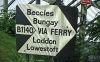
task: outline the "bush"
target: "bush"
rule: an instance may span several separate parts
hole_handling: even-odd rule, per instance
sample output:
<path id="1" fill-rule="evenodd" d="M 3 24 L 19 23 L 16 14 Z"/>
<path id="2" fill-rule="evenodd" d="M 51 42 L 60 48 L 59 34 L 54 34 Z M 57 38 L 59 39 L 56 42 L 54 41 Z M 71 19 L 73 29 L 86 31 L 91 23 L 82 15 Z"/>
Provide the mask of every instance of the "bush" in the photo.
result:
<path id="1" fill-rule="evenodd" d="M 11 34 L 15 34 L 15 12 L 9 12 L 7 15 L 6 13 L 7 17 L 5 17 L 5 13 L 3 11 L 0 18 L 0 31 L 6 32 Z"/>

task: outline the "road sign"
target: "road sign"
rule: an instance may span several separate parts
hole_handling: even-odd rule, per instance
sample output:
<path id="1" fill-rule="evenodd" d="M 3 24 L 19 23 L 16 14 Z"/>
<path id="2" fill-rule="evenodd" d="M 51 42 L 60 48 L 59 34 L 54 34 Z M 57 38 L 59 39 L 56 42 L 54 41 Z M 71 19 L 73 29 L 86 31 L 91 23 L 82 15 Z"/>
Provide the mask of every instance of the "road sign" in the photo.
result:
<path id="1" fill-rule="evenodd" d="M 40 5 L 24 4 L 26 5 L 23 4 L 19 5 L 18 5 L 16 9 L 17 10 L 16 17 L 17 17 L 16 20 L 17 20 L 16 23 L 16 31 L 17 49 L 19 53 L 35 54 L 40 55 L 56 56 L 67 43 L 73 38 L 76 33 L 74 29 L 71 25 L 70 23 L 64 14 L 59 6 L 55 5 Z"/>

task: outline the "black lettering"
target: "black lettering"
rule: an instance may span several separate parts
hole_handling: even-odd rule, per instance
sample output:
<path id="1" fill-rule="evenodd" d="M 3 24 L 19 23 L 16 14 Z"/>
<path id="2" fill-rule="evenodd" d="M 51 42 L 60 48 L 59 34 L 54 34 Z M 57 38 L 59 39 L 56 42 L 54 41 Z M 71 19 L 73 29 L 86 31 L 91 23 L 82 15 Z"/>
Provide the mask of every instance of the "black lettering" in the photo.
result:
<path id="1" fill-rule="evenodd" d="M 54 16 L 54 12 L 50 12 L 50 16 Z"/>
<path id="2" fill-rule="evenodd" d="M 51 40 L 49 40 L 49 44 L 53 44 L 53 41 Z M 48 37 L 48 39 L 49 39 L 49 38 Z"/>
<path id="3" fill-rule="evenodd" d="M 59 29 L 59 35 L 62 35 L 62 29 Z"/>
<path id="4" fill-rule="evenodd" d="M 40 34 L 47 34 L 47 29 L 45 28 L 38 28 L 39 35 Z"/>
<path id="5" fill-rule="evenodd" d="M 53 34 L 54 30 L 55 29 L 51 29 L 51 36 Z"/>
<path id="6" fill-rule="evenodd" d="M 45 14 L 46 10 L 44 10 L 44 16 L 47 15 Z"/>
<path id="7" fill-rule="evenodd" d="M 51 52 L 54 50 L 51 48 L 48 50 Z"/>
<path id="8" fill-rule="evenodd" d="M 38 47 L 34 47 L 36 48 L 34 49 L 38 51 L 40 49 Z"/>
<path id="9" fill-rule="evenodd" d="M 49 12 L 46 12 L 46 16 L 49 16 Z"/>
<path id="10" fill-rule="evenodd" d="M 43 12 L 41 10 L 40 15 L 43 16 Z"/>
<path id="11" fill-rule="evenodd" d="M 40 47 L 40 51 L 43 51 L 43 49 L 44 48 Z"/>
<path id="12" fill-rule="evenodd" d="M 37 24 L 37 18 L 33 18 L 33 23 L 36 24 Z"/>
<path id="13" fill-rule="evenodd" d="M 36 43 L 34 37 L 33 38 L 33 43 Z"/>
<path id="14" fill-rule="evenodd" d="M 49 47 L 47 47 L 47 51 L 49 51 Z"/>
<path id="15" fill-rule="evenodd" d="M 41 33 L 42 29 L 43 28 L 38 28 L 39 35 Z"/>
<path id="16" fill-rule="evenodd" d="M 32 11 L 31 9 L 27 9 L 27 15 L 34 15 L 47 16 L 54 16 L 54 12 L 49 12 L 45 10 L 39 11 Z"/>
<path id="17" fill-rule="evenodd" d="M 58 48 L 56 48 L 56 52 L 58 52 Z"/>
<path id="18" fill-rule="evenodd" d="M 72 31 L 73 30 L 68 30 L 69 35 L 70 37 L 70 35 Z"/>
<path id="19" fill-rule="evenodd" d="M 34 50 L 34 47 L 32 46 L 29 48 L 32 50 Z"/>
<path id="20" fill-rule="evenodd" d="M 69 30 L 65 30 L 62 32 L 64 33 L 62 34 L 67 36 L 68 31 L 67 33 L 67 31 Z"/>
<path id="21" fill-rule="evenodd" d="M 36 15 L 39 15 L 39 11 L 36 11 Z"/>
<path id="22" fill-rule="evenodd" d="M 56 40 L 53 40 L 52 44 L 56 44 Z"/>
<path id="23" fill-rule="evenodd" d="M 31 15 L 31 9 L 27 9 L 27 15 Z"/>
<path id="24" fill-rule="evenodd" d="M 24 26 L 20 27 L 22 32 L 26 33 L 25 32 L 25 29 L 24 31 L 23 27 Z"/>
<path id="25" fill-rule="evenodd" d="M 29 27 L 27 27 L 25 31 L 27 31 L 27 33 L 30 33 Z"/>
<path id="26" fill-rule="evenodd" d="M 28 48 L 28 43 L 27 45 L 27 50 L 30 50 L 29 46 Z"/>
<path id="27" fill-rule="evenodd" d="M 60 35 L 58 33 L 58 29 L 55 29 L 55 35 Z"/>
<path id="28" fill-rule="evenodd" d="M 47 29 L 45 27 L 44 32 L 44 34 L 47 34 Z"/>
<path id="29" fill-rule="evenodd" d="M 39 39 L 37 39 L 37 43 L 40 43 L 42 41 Z"/>
<path id="30" fill-rule="evenodd" d="M 17 26 L 17 32 L 21 32 L 20 26 Z"/>
<path id="31" fill-rule="evenodd" d="M 32 10 L 32 15 L 36 15 L 34 10 L 33 12 Z"/>
<path id="32" fill-rule="evenodd" d="M 47 21 L 46 24 L 47 27 L 51 26 L 50 25 L 50 21 Z"/>
<path id="33" fill-rule="evenodd" d="M 33 33 L 33 27 L 30 27 L 30 33 Z"/>

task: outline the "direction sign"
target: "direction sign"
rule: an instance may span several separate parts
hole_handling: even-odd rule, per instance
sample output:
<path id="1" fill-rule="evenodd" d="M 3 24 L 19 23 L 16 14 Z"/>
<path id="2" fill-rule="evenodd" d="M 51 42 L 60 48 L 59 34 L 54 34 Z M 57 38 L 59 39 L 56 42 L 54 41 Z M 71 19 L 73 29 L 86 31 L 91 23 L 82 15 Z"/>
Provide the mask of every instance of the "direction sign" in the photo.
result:
<path id="1" fill-rule="evenodd" d="M 22 5 L 18 5 L 16 9 L 17 10 L 16 13 L 17 11 L 16 18 L 17 16 L 16 21 L 17 19 L 16 24 L 16 31 L 17 49 L 19 53 L 35 54 L 39 55 L 43 55 L 56 56 L 67 43 L 73 38 L 76 33 L 75 31 L 66 17 L 59 6 L 55 5 L 40 5 L 24 4 L 20 4 Z"/>

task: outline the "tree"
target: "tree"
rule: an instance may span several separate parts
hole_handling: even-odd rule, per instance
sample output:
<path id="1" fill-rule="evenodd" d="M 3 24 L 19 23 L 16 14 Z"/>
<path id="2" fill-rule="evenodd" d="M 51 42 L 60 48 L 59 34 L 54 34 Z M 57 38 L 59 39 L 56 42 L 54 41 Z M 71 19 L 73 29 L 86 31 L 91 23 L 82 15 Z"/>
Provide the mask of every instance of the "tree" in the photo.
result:
<path id="1" fill-rule="evenodd" d="M 99 43 L 91 42 L 92 41 L 100 41 L 100 16 L 99 16 L 95 18 L 90 22 L 89 22 L 85 20 L 86 16 L 85 18 L 86 14 L 85 11 L 83 10 L 85 12 L 82 13 L 81 14 L 81 18 L 82 16 L 80 23 L 79 29 L 77 29 L 77 32 L 76 39 L 77 37 L 76 41 L 75 56 L 75 57 L 78 61 L 75 62 L 87 62 L 88 60 L 88 56 L 91 55 L 98 55 L 98 52 L 100 52 L 99 50 L 100 48 L 98 45 L 100 45 Z"/>

